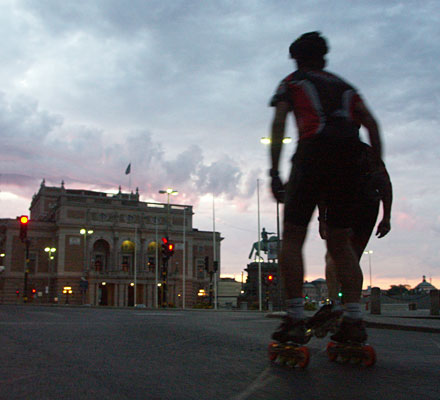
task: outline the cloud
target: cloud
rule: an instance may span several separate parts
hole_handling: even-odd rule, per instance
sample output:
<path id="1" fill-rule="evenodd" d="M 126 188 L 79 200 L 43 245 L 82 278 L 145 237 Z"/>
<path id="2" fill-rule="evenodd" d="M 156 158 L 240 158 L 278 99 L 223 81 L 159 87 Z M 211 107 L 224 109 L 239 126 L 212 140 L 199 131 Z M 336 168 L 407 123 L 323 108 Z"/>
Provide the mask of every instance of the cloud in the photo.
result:
<path id="1" fill-rule="evenodd" d="M 202 149 L 196 145 L 190 145 L 177 154 L 175 158 L 171 158 L 164 149 L 162 143 L 155 140 L 152 133 L 146 130 L 128 132 L 118 139 L 119 143 L 109 140 L 105 132 L 97 128 L 81 125 L 72 125 L 63 123 L 63 118 L 41 110 L 36 102 L 24 97 L 9 102 L 4 94 L 0 98 L 2 107 L 0 109 L 0 125 L 4 133 L 1 167 L 3 178 L 3 184 L 10 186 L 30 185 L 45 177 L 50 182 L 60 182 L 64 180 L 67 186 L 71 183 L 84 186 L 94 185 L 106 188 L 116 187 L 126 180 L 124 173 L 126 165 L 132 164 L 133 185 L 139 186 L 141 191 L 150 191 L 154 194 L 165 186 L 176 185 L 194 201 L 204 194 L 211 193 L 217 196 L 225 196 L 229 199 L 241 197 L 248 197 L 253 193 L 247 188 L 241 191 L 241 183 L 245 175 L 238 164 L 229 156 L 219 152 L 217 160 L 205 163 Z"/>

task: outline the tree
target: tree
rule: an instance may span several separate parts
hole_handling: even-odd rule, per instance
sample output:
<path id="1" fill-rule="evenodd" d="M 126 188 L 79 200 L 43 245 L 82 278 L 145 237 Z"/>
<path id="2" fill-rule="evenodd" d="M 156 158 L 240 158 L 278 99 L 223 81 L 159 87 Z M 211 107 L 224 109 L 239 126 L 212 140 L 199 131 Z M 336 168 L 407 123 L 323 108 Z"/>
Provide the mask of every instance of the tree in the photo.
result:
<path id="1" fill-rule="evenodd" d="M 408 285 L 404 285 L 400 284 L 398 285 L 391 285 L 390 288 L 387 292 L 388 295 L 392 296 L 396 296 L 406 294 L 410 293 L 409 292 L 410 286 Z"/>

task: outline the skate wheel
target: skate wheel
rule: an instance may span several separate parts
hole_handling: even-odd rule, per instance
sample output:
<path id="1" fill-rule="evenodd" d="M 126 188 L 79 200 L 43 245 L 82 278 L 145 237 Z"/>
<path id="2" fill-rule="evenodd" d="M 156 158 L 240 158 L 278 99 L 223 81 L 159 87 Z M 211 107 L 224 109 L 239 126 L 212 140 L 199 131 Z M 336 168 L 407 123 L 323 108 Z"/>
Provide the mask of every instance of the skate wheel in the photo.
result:
<path id="1" fill-rule="evenodd" d="M 285 363 L 286 366 L 290 368 L 294 368 L 297 364 L 297 360 L 296 359 L 292 357 L 293 358 L 288 358 Z"/>
<path id="2" fill-rule="evenodd" d="M 350 363 L 353 364 L 360 364 L 362 360 L 360 357 L 353 357 L 351 358 L 350 359 Z"/>
<path id="3" fill-rule="evenodd" d="M 338 357 L 338 362 L 342 364 L 346 364 L 350 361 L 350 357 L 340 355 L 339 359 Z"/>
<path id="4" fill-rule="evenodd" d="M 297 348 L 297 351 L 301 353 L 302 357 L 302 359 L 299 363 L 298 361 L 298 366 L 301 368 L 306 368 L 309 362 L 310 358 L 310 353 L 308 348 L 304 346 Z"/>
<path id="5" fill-rule="evenodd" d="M 365 366 L 369 367 L 370 366 L 374 365 L 376 361 L 376 353 L 373 347 L 369 345 L 365 345 L 362 350 L 363 350 L 365 357 L 363 361 Z"/>
<path id="6" fill-rule="evenodd" d="M 327 350 L 326 348 L 328 359 L 333 362 L 335 361 L 337 357 L 337 353 L 334 350 L 334 349 L 336 346 L 337 345 L 333 342 L 329 342 L 327 345 Z"/>
<path id="7" fill-rule="evenodd" d="M 273 342 L 269 344 L 268 349 L 268 356 L 270 361 L 275 361 L 277 357 L 277 351 L 276 353 L 277 343 Z"/>

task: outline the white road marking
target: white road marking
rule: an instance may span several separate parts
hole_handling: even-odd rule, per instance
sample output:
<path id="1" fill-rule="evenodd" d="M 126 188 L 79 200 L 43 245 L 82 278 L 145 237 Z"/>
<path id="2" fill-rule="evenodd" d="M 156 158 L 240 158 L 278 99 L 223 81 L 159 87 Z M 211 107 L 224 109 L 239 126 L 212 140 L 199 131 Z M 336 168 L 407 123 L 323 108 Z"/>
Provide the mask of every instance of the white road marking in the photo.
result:
<path id="1" fill-rule="evenodd" d="M 232 398 L 232 400 L 243 400 L 248 399 L 252 395 L 275 380 L 275 377 L 270 374 L 271 367 L 267 367 L 246 389 L 237 395 Z"/>

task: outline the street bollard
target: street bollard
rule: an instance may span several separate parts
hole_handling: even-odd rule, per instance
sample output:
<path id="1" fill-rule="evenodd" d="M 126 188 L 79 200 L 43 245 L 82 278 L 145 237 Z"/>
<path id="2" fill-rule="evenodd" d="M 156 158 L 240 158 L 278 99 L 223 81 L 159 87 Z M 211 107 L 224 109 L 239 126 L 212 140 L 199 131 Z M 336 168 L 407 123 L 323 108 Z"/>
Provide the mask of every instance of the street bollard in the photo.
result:
<path id="1" fill-rule="evenodd" d="M 381 301 L 380 297 L 381 295 L 381 291 L 379 287 L 375 287 L 371 289 L 371 294 L 370 313 L 378 315 L 381 314 Z"/>
<path id="2" fill-rule="evenodd" d="M 430 315 L 439 315 L 440 313 L 439 308 L 440 310 L 440 291 L 438 290 L 431 290 L 430 293 Z"/>

